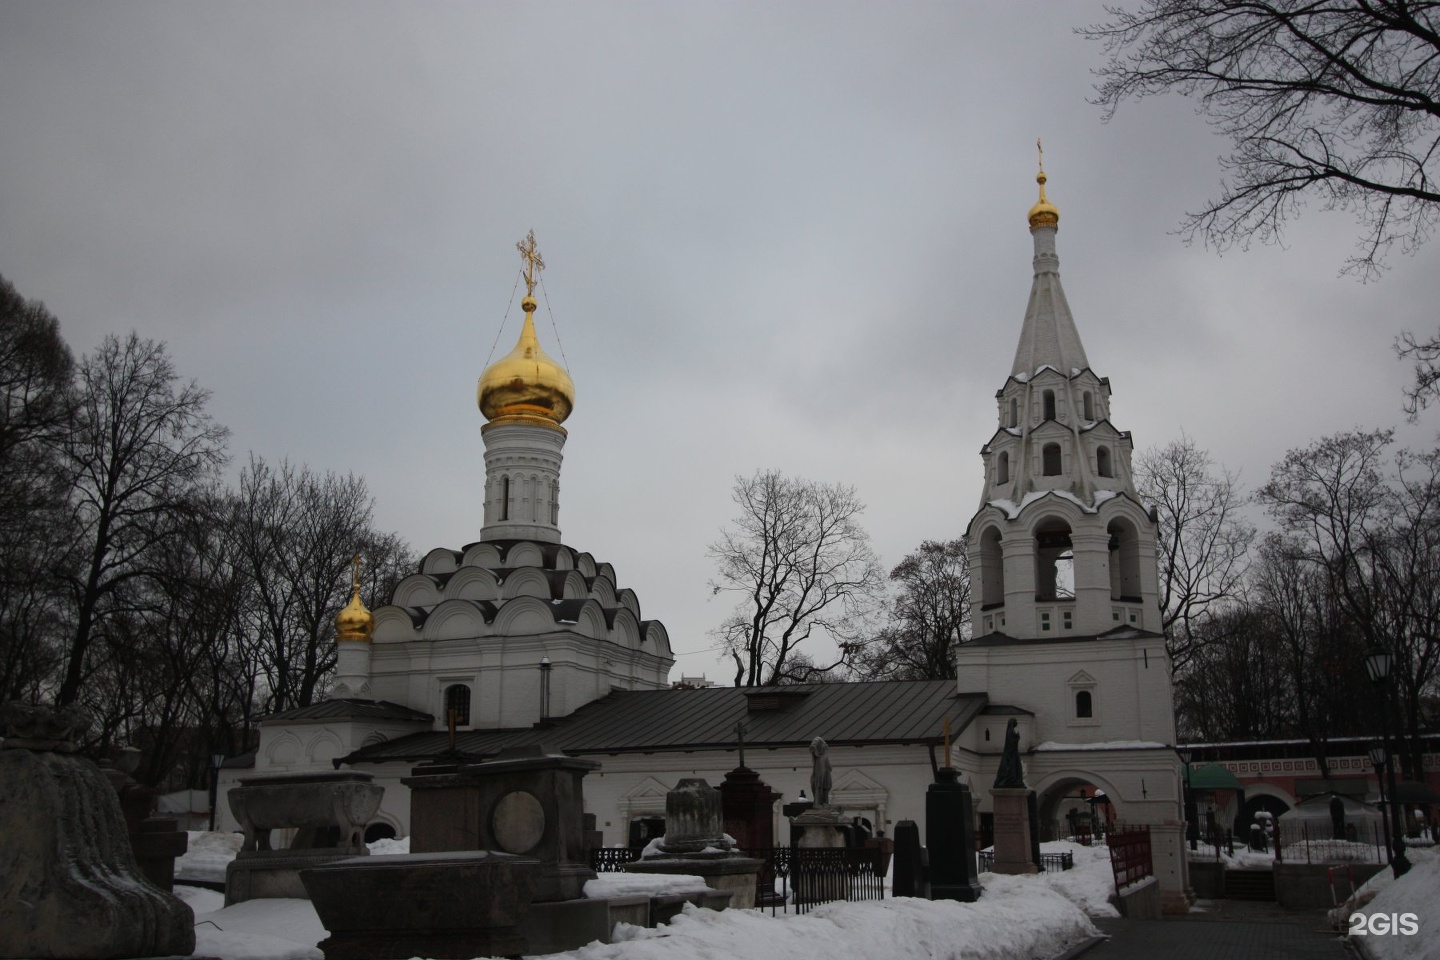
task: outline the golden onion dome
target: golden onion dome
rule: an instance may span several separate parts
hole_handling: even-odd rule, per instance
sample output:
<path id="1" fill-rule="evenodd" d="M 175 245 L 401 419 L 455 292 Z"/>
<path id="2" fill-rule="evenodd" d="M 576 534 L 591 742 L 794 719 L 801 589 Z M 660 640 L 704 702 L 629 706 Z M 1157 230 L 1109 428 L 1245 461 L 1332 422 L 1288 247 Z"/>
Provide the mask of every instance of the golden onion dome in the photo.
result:
<path id="1" fill-rule="evenodd" d="M 374 629 L 374 617 L 361 600 L 358 569 L 360 560 L 358 554 L 354 561 L 355 569 L 352 586 L 353 590 L 351 599 L 336 617 L 335 622 L 337 633 L 337 640 L 362 641 L 370 642 Z"/>
<path id="2" fill-rule="evenodd" d="M 518 342 L 512 351 L 486 369 L 479 380 L 476 396 L 480 410 L 489 421 L 508 416 L 537 416 L 560 424 L 570 415 L 574 404 L 574 385 L 567 371 L 547 355 L 539 345 L 532 318 L 538 303 L 531 295 L 521 300 L 525 318 Z"/>
<path id="3" fill-rule="evenodd" d="M 1048 179 L 1042 167 L 1037 175 L 1036 180 L 1039 185 L 1039 200 L 1028 212 L 1028 220 L 1032 230 L 1042 226 L 1057 227 L 1059 218 L 1058 208 L 1051 204 L 1046 198 L 1045 185 Z"/>

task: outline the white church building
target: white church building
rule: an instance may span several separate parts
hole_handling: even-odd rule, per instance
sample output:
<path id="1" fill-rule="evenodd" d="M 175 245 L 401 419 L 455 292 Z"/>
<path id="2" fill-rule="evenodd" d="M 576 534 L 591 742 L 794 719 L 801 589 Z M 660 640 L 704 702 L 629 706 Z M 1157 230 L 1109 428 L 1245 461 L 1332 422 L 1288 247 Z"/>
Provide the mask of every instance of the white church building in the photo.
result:
<path id="1" fill-rule="evenodd" d="M 1110 382 L 1092 372 L 1061 286 L 1056 249 L 1059 212 L 1046 198 L 1042 169 L 1039 201 L 1028 213 L 1034 248 L 1032 287 L 1013 364 L 997 396 L 997 429 L 982 448 L 985 493 L 967 532 L 976 637 L 957 648 L 958 681 L 903 681 L 736 688 L 672 689 L 670 638 L 608 564 L 562 543 L 559 521 L 560 467 L 575 390 L 568 374 L 542 351 L 532 323 L 538 257 L 532 236 L 521 245 L 527 288 L 524 325 L 515 350 L 485 370 L 478 387 L 486 468 L 484 519 L 479 540 L 459 549 L 434 548 L 372 616 L 356 593 L 337 619 L 338 671 L 328 700 L 265 718 L 252 767 L 223 770 L 221 792 L 238 778 L 347 768 L 370 773 L 387 789 L 374 827 L 403 837 L 409 830 L 409 790 L 401 781 L 423 763 L 481 761 L 508 746 L 535 744 L 602 763 L 585 781 L 585 805 L 608 844 L 627 844 L 639 820 L 663 816 L 665 794 L 681 777 L 700 776 L 717 785 L 738 764 L 737 724 L 744 723 L 745 762 L 789 802 L 808 786 L 811 739 L 826 739 L 835 776 L 831 802 L 886 834 L 903 818 L 924 824 L 926 797 L 947 721 L 953 737 L 952 764 L 974 791 L 983 819 L 1009 719 L 1017 720 L 1027 784 L 1038 793 L 1041 824 L 1057 822 L 1086 795 L 1102 790 L 1116 821 L 1150 826 L 1157 877 L 1172 907 L 1183 901 L 1187 873 L 1169 661 L 1160 629 L 1154 521 L 1132 484 L 1130 436 L 1110 423 Z M 236 826 L 222 799 L 219 828 Z M 776 803 L 776 837 L 788 836 Z"/>

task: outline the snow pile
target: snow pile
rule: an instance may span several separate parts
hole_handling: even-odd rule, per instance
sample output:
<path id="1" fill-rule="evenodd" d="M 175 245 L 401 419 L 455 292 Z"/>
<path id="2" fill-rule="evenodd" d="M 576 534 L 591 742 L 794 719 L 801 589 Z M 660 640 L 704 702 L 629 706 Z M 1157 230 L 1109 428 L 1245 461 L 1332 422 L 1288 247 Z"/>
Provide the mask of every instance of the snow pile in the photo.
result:
<path id="1" fill-rule="evenodd" d="M 410 839 L 407 837 L 399 839 L 382 839 L 366 844 L 372 855 L 408 855 L 410 851 Z"/>
<path id="2" fill-rule="evenodd" d="M 646 895 L 655 896 L 701 892 L 708 888 L 702 877 L 690 875 L 623 873 L 606 873 L 584 884 L 584 896 L 593 899 Z"/>
<path id="3" fill-rule="evenodd" d="M 974 904 L 906 898 L 825 904 L 804 915 L 771 916 L 761 911 L 729 910 L 717 912 L 690 907 L 667 926 L 654 929 L 621 927 L 616 935 L 630 938 L 613 944 L 593 944 L 559 956 L 571 960 L 676 960 L 693 957 L 725 957 L 729 960 L 783 960 L 821 956 L 829 960 L 872 960 L 876 958 L 957 958 L 963 955 L 968 960 L 1005 960 L 1056 955 L 1072 943 L 1096 934 L 1095 928 L 1074 904 L 1042 884 L 1015 878 L 997 878 L 1005 880 Z"/>
<path id="4" fill-rule="evenodd" d="M 175 860 L 175 874 L 177 878 L 193 880 L 223 882 L 227 865 L 235 857 L 243 842 L 243 835 L 238 833 L 202 831 L 187 831 L 188 843 L 187 852 Z"/>
<path id="5" fill-rule="evenodd" d="M 1072 853 L 1074 868 L 1067 871 L 1048 871 L 1037 876 L 1015 877 L 987 873 L 981 880 L 987 895 L 1008 890 L 1015 883 L 1041 885 L 1063 896 L 1078 907 L 1089 917 L 1119 917 L 1118 911 L 1109 899 L 1114 892 L 1114 877 L 1107 846 L 1100 842 L 1092 847 L 1066 841 L 1042 842 L 1042 853 L 1051 854 Z"/>
<path id="6" fill-rule="evenodd" d="M 1108 901 L 1114 886 L 1106 847 L 1059 842 L 1043 844 L 1044 852 L 1073 854 L 1075 869 L 1022 877 L 984 874 L 984 896 L 975 904 L 905 898 L 824 904 L 802 916 L 740 910 L 712 911 L 689 907 L 669 925 L 654 929 L 620 926 L 615 944 L 593 944 L 555 957 L 567 960 L 680 960 L 691 957 L 724 957 L 728 960 L 778 960 L 822 956 L 829 960 L 870 960 L 874 957 L 921 960 L 964 957 L 968 960 L 1007 960 L 1056 955 L 1073 943 L 1097 933 L 1087 916 L 1116 916 Z M 216 892 L 180 887 L 176 890 L 196 912 L 197 955 L 233 960 L 323 960 L 316 943 L 328 936 L 308 900 L 257 899 L 222 909 L 223 898 Z M 586 884 L 586 896 L 620 896 L 694 891 L 705 886 L 699 877 L 620 874 L 608 874 Z M 408 841 L 382 840 L 369 846 L 378 855 L 408 854 Z M 206 838 L 195 844 L 197 852 L 212 848 L 221 842 Z"/>
<path id="7" fill-rule="evenodd" d="M 1386 866 L 1359 889 L 1345 904 L 1331 912 L 1331 918 L 1337 929 L 1348 930 L 1350 913 L 1415 914 L 1419 928 L 1417 935 L 1367 935 L 1351 938 L 1362 946 L 1362 954 L 1375 960 L 1440 960 L 1440 944 L 1436 924 L 1440 922 L 1435 911 L 1436 891 L 1440 889 L 1440 853 L 1432 848 L 1407 850 L 1407 856 L 1413 867 L 1403 878 L 1395 879 L 1391 868 Z"/>
<path id="8" fill-rule="evenodd" d="M 224 960 L 323 960 L 323 952 L 315 945 L 328 936 L 310 901 L 301 899 L 256 899 L 196 916 L 196 956 L 215 957 Z"/>

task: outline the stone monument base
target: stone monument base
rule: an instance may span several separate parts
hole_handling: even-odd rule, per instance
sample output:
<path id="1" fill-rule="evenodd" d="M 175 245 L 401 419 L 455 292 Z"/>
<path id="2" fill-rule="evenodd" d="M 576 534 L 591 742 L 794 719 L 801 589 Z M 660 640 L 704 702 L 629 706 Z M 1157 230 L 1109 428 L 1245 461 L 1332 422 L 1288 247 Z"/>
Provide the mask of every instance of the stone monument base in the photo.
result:
<path id="1" fill-rule="evenodd" d="M 400 960 L 417 956 L 447 960 L 462 960 L 482 956 L 518 956 L 532 951 L 520 927 L 534 892 L 539 861 L 481 850 L 446 853 L 379 856 L 348 859 L 305 870 L 301 875 L 320 920 L 331 935 L 319 944 L 328 960 Z"/>
<path id="2" fill-rule="evenodd" d="M 136 864 L 117 796 L 106 776 L 91 761 L 66 752 L 25 730 L 22 724 L 61 723 L 47 718 L 57 711 L 11 704 L 5 710 L 11 736 L 0 750 L 0 810 L 4 811 L 6 829 L 0 837 L 0 958 L 91 960 L 190 954 L 194 949 L 194 919 L 190 906 L 144 880 Z"/>
<path id="3" fill-rule="evenodd" d="M 838 829 L 842 823 L 840 812 L 830 807 L 816 806 L 792 819 L 792 825 L 800 829 L 801 833 L 795 845 L 798 847 L 815 849 L 844 848 L 846 844 L 844 834 Z"/>
<path id="4" fill-rule="evenodd" d="M 757 875 L 763 865 L 762 861 L 730 853 L 696 854 L 672 857 L 658 856 L 635 861 L 625 865 L 625 872 L 700 876 L 708 886 L 717 891 L 731 893 L 728 906 L 739 909 L 749 909 L 755 907 Z"/>
<path id="5" fill-rule="evenodd" d="M 242 851 L 227 865 L 225 879 L 225 907 L 254 899 L 285 898 L 308 899 L 309 895 L 300 876 L 302 870 L 356 857 L 355 852 L 326 848 L 319 849 Z"/>
<path id="6" fill-rule="evenodd" d="M 1000 874 L 1033 874 L 1039 871 L 1032 859 L 1032 845 L 1028 805 L 1029 789 L 1024 787 L 1014 788 L 997 788 L 991 790 L 994 809 L 994 859 L 993 872 Z"/>

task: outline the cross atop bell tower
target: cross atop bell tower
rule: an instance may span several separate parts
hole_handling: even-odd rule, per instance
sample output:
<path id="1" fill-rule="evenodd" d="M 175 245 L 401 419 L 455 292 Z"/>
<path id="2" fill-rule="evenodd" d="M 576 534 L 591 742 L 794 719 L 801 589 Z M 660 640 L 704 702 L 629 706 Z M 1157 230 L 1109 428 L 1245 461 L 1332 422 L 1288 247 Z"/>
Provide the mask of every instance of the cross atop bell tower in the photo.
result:
<path id="1" fill-rule="evenodd" d="M 545 264 L 537 249 L 533 228 L 528 233 L 526 238 L 516 244 L 517 249 L 521 254 L 524 265 L 524 278 L 527 288 L 527 298 L 532 298 L 536 287 L 539 281 L 539 272 L 545 270 Z"/>

